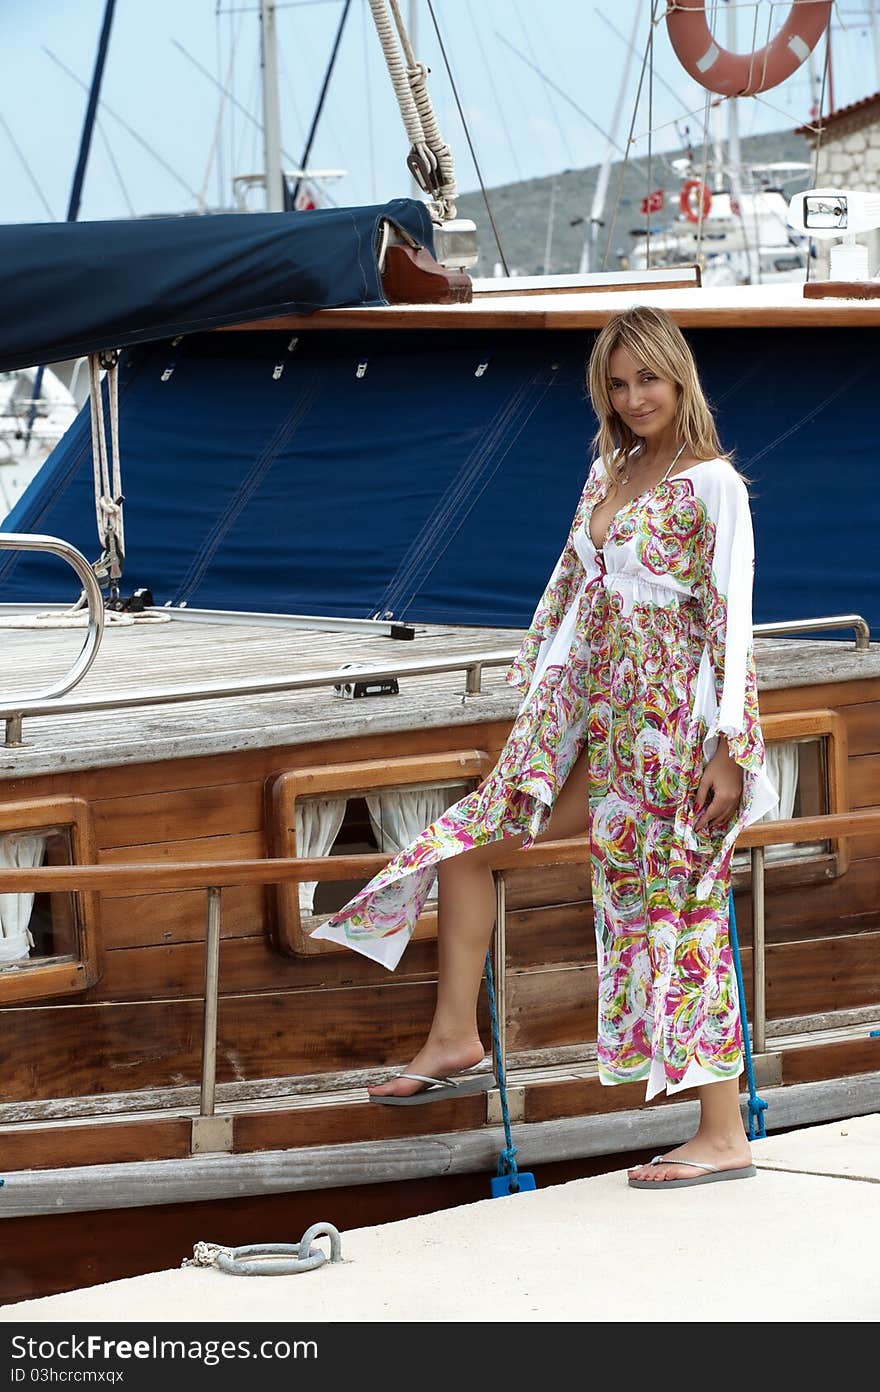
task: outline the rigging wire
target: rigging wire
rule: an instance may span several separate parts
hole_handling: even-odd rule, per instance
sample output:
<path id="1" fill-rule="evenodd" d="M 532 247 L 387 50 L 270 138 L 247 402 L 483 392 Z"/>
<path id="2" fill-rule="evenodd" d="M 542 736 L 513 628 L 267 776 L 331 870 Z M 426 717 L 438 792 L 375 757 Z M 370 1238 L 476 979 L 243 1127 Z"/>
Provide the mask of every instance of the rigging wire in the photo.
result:
<path id="1" fill-rule="evenodd" d="M 652 21 L 649 31 L 648 92 L 648 118 L 647 187 L 645 204 L 646 210 L 646 269 L 651 270 L 651 218 L 653 131 L 653 88 L 654 66 L 654 26 Z"/>
<path id="2" fill-rule="evenodd" d="M 306 171 L 334 69 L 351 6 L 351 0 L 345 0 L 344 6 L 335 37 L 329 61 L 326 68 L 320 93 L 301 159 L 297 168 L 302 171 Z M 290 196 L 291 204 L 295 207 L 302 182 L 302 175 L 298 175 Z"/>
<path id="3" fill-rule="evenodd" d="M 551 115 L 556 125 L 560 140 L 565 149 L 569 168 L 574 167 L 575 161 L 561 122 L 558 112 L 552 100 L 549 88 L 545 85 L 544 89 Z M 513 7 L 526 43 L 526 48 L 531 52 L 533 59 L 535 55 L 534 46 L 525 25 L 519 5 L 518 0 L 513 0 Z"/>
<path id="4" fill-rule="evenodd" d="M 618 179 L 616 198 L 603 256 L 602 270 L 606 270 L 609 250 L 616 224 L 621 198 L 624 179 L 629 161 L 635 124 L 652 38 L 654 21 L 658 0 L 652 0 L 652 11 L 649 23 L 651 32 L 645 47 L 627 143 Z"/>
<path id="5" fill-rule="evenodd" d="M 819 160 L 822 134 L 824 129 L 823 120 L 827 78 L 830 71 L 830 31 L 831 27 L 829 23 L 826 33 L 825 57 L 819 101 L 817 139 L 814 153 L 813 176 L 813 186 L 816 187 L 818 183 Z M 810 271 L 814 256 L 815 238 L 810 237 L 807 259 L 806 280 L 810 281 Z"/>
<path id="6" fill-rule="evenodd" d="M 510 276 L 510 270 L 504 252 L 476 153 L 459 96 L 434 8 L 433 0 L 426 0 L 455 101 L 465 134 L 492 229 L 505 275 Z"/>
<path id="7" fill-rule="evenodd" d="M 305 60 L 306 70 L 310 73 L 316 73 L 322 70 L 323 63 L 315 57 L 315 51 L 311 45 L 311 41 L 314 35 L 307 37 L 303 28 L 297 28 L 297 40 L 302 50 L 302 55 Z M 338 128 L 334 120 L 332 106 L 330 111 L 324 119 L 324 126 L 335 149 L 343 151 L 348 147 L 348 142 L 345 138 L 341 139 Z M 297 168 L 304 167 L 297 162 L 298 157 L 290 157 L 286 152 L 282 151 L 286 159 L 290 159 L 291 165 Z M 347 15 L 349 0 L 343 0 L 345 7 L 342 20 L 343 26 Z M 302 119 L 297 115 L 302 130 L 303 124 Z"/>
<path id="8" fill-rule="evenodd" d="M 708 168 L 709 128 L 712 100 L 712 92 L 707 88 L 704 102 L 703 115 L 703 151 L 698 204 L 697 241 L 697 263 L 702 266 L 704 217 L 703 195 L 707 186 Z M 713 33 L 718 9 L 718 0 L 713 0 L 710 23 Z M 746 236 L 744 221 L 741 217 L 744 240 Z M 755 23 L 757 23 L 757 4 L 755 10 Z"/>
<path id="9" fill-rule="evenodd" d="M 147 151 L 187 192 L 197 202 L 198 194 L 174 168 L 132 127 L 101 99 L 100 105 L 104 112 L 113 117 L 139 145 Z M 45 44 L 43 50 L 79 87 L 88 92 L 90 88 L 56 56 Z"/>
<path id="10" fill-rule="evenodd" d="M 371 201 L 376 204 L 378 200 L 376 177 L 374 120 L 369 69 L 369 58 L 371 50 L 367 0 L 362 0 L 361 4 L 364 69 L 364 84 L 367 118 L 367 132 Z"/>
<path id="11" fill-rule="evenodd" d="M 218 123 L 216 135 L 217 175 L 217 199 L 218 207 L 224 207 L 225 189 L 225 172 L 223 164 L 223 143 L 222 139 L 225 113 L 225 97 L 221 102 L 218 114 Z M 222 28 L 220 6 L 220 0 L 216 0 L 215 9 L 215 51 L 218 81 L 223 71 L 222 38 Z M 225 86 L 229 85 L 229 77 Z"/>
<path id="12" fill-rule="evenodd" d="M 206 78 L 224 94 L 230 104 L 230 115 L 233 108 L 240 112 L 256 129 L 261 136 L 263 131 L 263 123 L 249 108 L 236 97 L 231 83 L 226 89 L 208 69 L 203 66 L 178 40 L 172 38 L 171 42 Z M 296 160 L 295 156 L 282 147 L 282 155 L 295 167 Z M 230 130 L 230 150 L 235 151 L 234 131 Z M 304 126 L 294 103 L 294 110 L 302 133 Z M 251 91 L 251 102 L 255 97 L 255 84 L 252 80 Z M 242 138 L 239 138 L 239 149 L 242 149 Z"/>
<path id="13" fill-rule="evenodd" d="M 488 77 L 492 91 L 501 127 L 504 132 L 511 154 L 518 181 L 524 181 L 516 150 L 516 146 L 510 131 L 509 123 L 505 120 L 496 83 L 493 74 L 493 66 L 489 63 L 481 36 L 472 9 L 471 0 L 468 0 L 467 7 L 468 13 L 479 50 L 485 73 Z"/>
<path id="14" fill-rule="evenodd" d="M 235 160 L 236 167 L 240 169 L 245 167 L 244 154 L 244 148 L 247 137 L 251 136 L 251 157 L 249 161 L 250 167 L 254 169 L 262 169 L 262 159 L 259 151 L 258 136 L 263 130 L 262 122 L 256 121 L 253 124 L 254 129 L 249 131 L 246 126 L 240 126 L 238 150 Z M 259 81 L 259 72 L 255 69 L 251 74 L 250 88 L 248 96 L 248 105 L 256 103 Z"/>
<path id="15" fill-rule="evenodd" d="M 104 145 L 105 150 L 122 192 L 124 200 L 128 208 L 129 214 L 133 219 L 137 215 L 123 178 L 121 170 L 113 153 L 109 140 L 101 122 L 96 120 L 96 127 Z"/>
<path id="16" fill-rule="evenodd" d="M 225 82 L 217 81 L 221 94 L 214 131 L 203 178 L 201 197 L 205 204 L 207 200 L 207 191 L 211 170 L 216 157 L 218 168 L 218 207 L 223 207 L 226 196 L 222 156 L 222 141 L 223 119 L 226 112 L 226 103 L 233 74 L 233 70 L 239 35 L 241 21 L 239 21 L 239 30 L 234 37 L 231 44 Z M 218 63 L 221 56 L 218 49 Z"/>
<path id="17" fill-rule="evenodd" d="M 39 198 L 47 212 L 51 221 L 58 221 L 41 187 L 22 150 L 19 146 L 11 130 L 4 117 L 0 113 L 0 123 L 20 160 Z"/>
<path id="18" fill-rule="evenodd" d="M 513 51 L 516 56 L 539 75 L 547 86 L 552 88 L 589 123 L 592 127 L 622 155 L 626 153 L 622 147 L 582 108 L 532 62 L 499 30 L 495 30 L 496 37 L 509 48 Z"/>

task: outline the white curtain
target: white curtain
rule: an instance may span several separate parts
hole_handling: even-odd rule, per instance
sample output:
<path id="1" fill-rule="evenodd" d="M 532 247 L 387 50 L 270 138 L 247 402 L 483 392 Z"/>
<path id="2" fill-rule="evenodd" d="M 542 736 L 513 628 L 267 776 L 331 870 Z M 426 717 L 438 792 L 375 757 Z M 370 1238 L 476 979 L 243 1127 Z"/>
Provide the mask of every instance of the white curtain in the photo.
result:
<path id="1" fill-rule="evenodd" d="M 793 814 L 797 790 L 799 771 L 799 753 L 797 741 L 783 741 L 768 744 L 766 748 L 766 771 L 771 783 L 777 788 L 779 799 L 778 806 L 769 810 L 760 820 L 766 822 L 789 819 Z M 765 848 L 766 860 L 784 859 L 792 854 L 802 854 L 809 851 L 805 845 L 796 843 L 782 843 Z"/>
<path id="2" fill-rule="evenodd" d="M 798 758 L 798 744 L 793 741 L 769 743 L 766 748 L 766 769 L 769 779 L 777 789 L 779 797 L 779 805 L 765 814 L 761 821 L 787 820 L 792 816 L 796 797 L 799 767 Z"/>
<path id="3" fill-rule="evenodd" d="M 373 831 L 380 851 L 394 855 L 401 850 L 421 832 L 439 818 L 466 790 L 465 785 L 445 786 L 439 787 L 400 788 L 367 795 L 366 799 Z M 437 898 L 436 880 L 428 896 L 429 900 Z"/>
<path id="4" fill-rule="evenodd" d="M 33 939 L 28 927 L 34 902 L 34 894 L 0 894 L 0 966 L 27 958 L 33 945 Z M 37 867 L 42 863 L 47 841 L 45 837 L 22 833 L 7 833 L 0 836 L 0 866 L 7 869 L 25 869 Z"/>
<path id="5" fill-rule="evenodd" d="M 327 798 L 298 802 L 296 808 L 296 844 L 298 857 L 322 857 L 328 854 L 334 842 L 344 819 L 347 803 L 346 798 L 336 799 Z M 317 882 L 301 882 L 299 886 L 299 905 L 301 913 L 311 915 L 314 910 L 314 902 Z"/>

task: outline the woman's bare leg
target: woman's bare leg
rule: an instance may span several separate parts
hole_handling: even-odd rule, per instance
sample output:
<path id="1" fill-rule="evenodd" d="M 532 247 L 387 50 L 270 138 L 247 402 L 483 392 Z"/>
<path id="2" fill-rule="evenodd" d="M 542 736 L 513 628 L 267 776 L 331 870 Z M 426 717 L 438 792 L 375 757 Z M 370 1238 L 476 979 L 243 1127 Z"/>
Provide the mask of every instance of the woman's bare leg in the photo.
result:
<path id="1" fill-rule="evenodd" d="M 704 1162 L 719 1169 L 746 1168 L 751 1162 L 751 1150 L 743 1127 L 739 1102 L 740 1078 L 733 1078 L 697 1088 L 701 1109 L 699 1127 L 693 1139 L 668 1152 L 666 1157 L 669 1162 L 652 1166 L 638 1166 L 628 1171 L 629 1178 L 653 1180 L 659 1183 L 680 1178 L 693 1178 L 700 1173 L 690 1167 L 674 1164 L 676 1158 Z"/>
<path id="2" fill-rule="evenodd" d="M 477 1030 L 476 1010 L 483 967 L 493 928 L 495 908 L 494 883 L 490 865 L 500 843 L 493 843 L 452 857 L 439 865 L 438 926 L 438 985 L 435 1011 L 428 1038 L 405 1070 L 435 1077 L 479 1063 L 485 1052 Z M 577 760 L 558 797 L 547 829 L 536 841 L 575 837 L 586 832 L 588 800 L 586 753 Z M 424 1086 L 408 1079 L 395 1079 L 368 1089 L 374 1095 L 410 1095 Z M 524 837 L 505 839 L 505 848 L 520 846 Z"/>

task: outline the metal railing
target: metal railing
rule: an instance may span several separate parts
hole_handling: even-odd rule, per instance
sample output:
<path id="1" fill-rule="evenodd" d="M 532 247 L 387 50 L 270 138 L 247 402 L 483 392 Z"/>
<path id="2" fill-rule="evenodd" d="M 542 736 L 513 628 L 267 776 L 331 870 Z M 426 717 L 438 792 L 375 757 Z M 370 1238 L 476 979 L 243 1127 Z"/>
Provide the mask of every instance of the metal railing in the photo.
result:
<path id="1" fill-rule="evenodd" d="M 75 571 L 82 583 L 88 606 L 88 626 L 82 649 L 66 676 L 43 691 L 16 701 L 15 707 L 5 714 L 6 724 L 6 744 L 21 744 L 22 715 L 29 707 L 51 701 L 65 694 L 80 682 L 93 664 L 100 645 L 104 629 L 104 607 L 102 594 L 93 570 L 85 556 L 76 548 L 60 539 L 46 535 L 34 534 L 0 533 L 0 550 L 34 551 L 54 555 L 66 561 Z"/>
<path id="2" fill-rule="evenodd" d="M 62 692 L 54 689 L 43 696 L 21 699 L 0 706 L 0 717 L 6 724 L 6 746 L 21 745 L 23 717 L 123 709 L 278 693 L 288 693 L 341 685 L 352 680 L 377 682 L 391 678 L 432 675 L 461 671 L 465 673 L 464 697 L 482 694 L 482 668 L 508 667 L 518 654 L 518 647 L 424 659 L 416 662 L 387 663 L 379 665 L 354 665 L 339 669 L 321 670 L 296 677 L 280 677 L 241 682 L 204 682 L 188 687 L 117 693 L 71 701 L 52 700 Z M 871 633 L 867 622 L 859 615 L 840 615 L 754 626 L 755 637 L 844 628 L 854 628 L 856 650 L 868 651 Z M 66 691 L 85 674 L 94 659 L 100 636 L 83 667 L 83 654 L 62 690 Z M 53 538 L 17 538 L 10 534 L 11 539 L 55 542 Z M 65 548 L 87 565 L 75 548 Z M 90 635 L 92 609 L 90 600 Z M 89 569 L 95 589 L 97 585 Z"/>
<path id="3" fill-rule="evenodd" d="M 368 855 L 166 864 L 143 863 L 109 866 L 60 866 L 0 870 L 0 894 L 97 890 L 117 893 L 137 888 L 140 893 L 202 888 L 206 891 L 205 977 L 199 1116 L 193 1118 L 192 1153 L 232 1149 L 231 1118 L 216 1116 L 216 1071 L 219 992 L 222 888 L 236 885 L 298 883 L 303 880 L 327 882 L 372 878 L 391 858 L 375 852 Z M 880 831 L 880 806 L 854 811 L 752 825 L 739 838 L 738 845 L 751 848 L 753 924 L 753 984 L 752 1037 L 756 1060 L 766 1053 L 766 967 L 764 848 L 776 844 L 863 836 Z M 527 850 L 499 846 L 491 865 L 496 878 L 495 976 L 502 1057 L 506 1069 L 506 894 L 503 874 L 509 870 L 589 862 L 589 839 L 574 838 L 562 841 L 537 843 Z M 32 972 L 37 979 L 40 967 L 36 964 L 5 969 Z"/>

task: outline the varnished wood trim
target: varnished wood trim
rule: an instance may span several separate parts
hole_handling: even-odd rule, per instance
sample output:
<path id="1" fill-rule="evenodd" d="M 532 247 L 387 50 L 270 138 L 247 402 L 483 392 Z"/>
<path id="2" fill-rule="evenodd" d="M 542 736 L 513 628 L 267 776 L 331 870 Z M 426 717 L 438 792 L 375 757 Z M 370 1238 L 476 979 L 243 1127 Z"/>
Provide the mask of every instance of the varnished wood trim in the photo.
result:
<path id="1" fill-rule="evenodd" d="M 880 1066 L 880 1038 L 871 1038 L 866 1028 L 864 1037 L 860 1039 L 806 1046 L 783 1051 L 783 1083 L 787 1085 L 876 1072 Z"/>
<path id="2" fill-rule="evenodd" d="M 486 1122 L 486 1096 L 481 1095 L 405 1108 L 384 1106 L 367 1102 L 318 1107 L 293 1111 L 253 1112 L 235 1117 L 235 1152 L 240 1154 L 318 1144 L 348 1144 L 369 1141 L 395 1140 L 410 1137 L 478 1129 Z"/>
<path id="3" fill-rule="evenodd" d="M 99 896 L 91 885 L 48 885 L 44 888 L 51 893 L 74 892 L 76 908 L 76 952 L 46 959 L 30 959 L 0 972 L 0 1005 L 36 1000 L 81 992 L 96 982 L 100 977 L 103 949 L 99 916 Z M 38 830 L 59 826 L 69 828 L 73 866 L 37 867 L 40 872 L 57 870 L 66 874 L 76 866 L 94 865 L 97 857 L 93 822 L 88 804 L 80 798 L 69 795 L 37 798 L 22 798 L 0 804 L 0 833 L 21 829 Z"/>
<path id="4" fill-rule="evenodd" d="M 759 700 L 762 723 L 771 714 L 826 708 L 838 709 L 845 714 L 848 706 L 880 701 L 880 677 L 867 677 L 859 680 L 852 679 L 793 687 L 761 690 Z"/>
<path id="5" fill-rule="evenodd" d="M 288 859 L 296 856 L 295 811 L 297 798 L 344 792 L 353 797 L 381 788 L 414 785 L 458 779 L 475 782 L 491 769 L 493 761 L 484 749 L 455 749 L 451 751 L 292 769 L 269 780 L 266 788 L 267 828 L 273 855 Z M 278 886 L 270 901 L 274 909 L 269 923 L 272 938 L 279 951 L 296 956 L 345 953 L 349 950 L 341 944 L 312 938 L 300 916 L 297 884 L 284 883 Z M 414 938 L 435 938 L 437 931 L 437 911 L 429 910 L 422 914 L 413 934 Z M 313 879 L 312 875 L 302 875 L 301 879 Z"/>
<path id="6" fill-rule="evenodd" d="M 223 861 L 212 863 L 143 863 L 131 866 L 40 867 L 32 870 L 0 870 L 0 893 L 15 893 L 37 888 L 48 891 L 98 889 L 117 893 L 167 890 L 264 883 L 276 885 L 299 879 L 323 881 L 352 878 L 371 878 L 392 858 L 378 853 L 365 855 L 294 859 Z M 771 845 L 780 842 L 805 842 L 870 834 L 880 829 L 880 805 L 851 812 L 757 824 L 743 831 L 737 846 Z M 499 847 L 492 863 L 496 869 L 525 868 L 527 864 L 580 864 L 589 854 L 589 843 L 585 836 L 557 842 L 547 841 L 525 849 Z"/>
<path id="7" fill-rule="evenodd" d="M 40 1170 L 98 1164 L 116 1164 L 187 1158 L 190 1153 L 190 1122 L 188 1117 L 154 1118 L 136 1121 L 124 1120 L 107 1123 L 58 1124 L 47 1126 L 10 1126 L 0 1129 L 0 1154 L 4 1171 L 15 1169 Z"/>
<path id="8" fill-rule="evenodd" d="M 597 308 L 586 304 L 576 308 L 547 306 L 539 310 L 523 308 L 516 301 L 529 298 L 510 293 L 503 305 L 494 300 L 492 307 L 484 306 L 482 295 L 469 306 L 401 306 L 358 309 L 326 309 L 307 316 L 281 316 L 220 328 L 213 332 L 244 332 L 360 329 L 365 330 L 406 329 L 492 329 L 497 330 L 600 329 L 620 306 L 622 302 Z M 838 302 L 806 301 L 789 306 L 719 305 L 701 304 L 695 295 L 696 303 L 669 305 L 667 310 L 681 328 L 737 329 L 793 327 L 807 328 L 880 326 L 880 304 L 854 302 L 842 307 Z M 605 289 L 608 296 L 622 293 Z M 652 286 L 652 293 L 666 287 Z"/>
<path id="9" fill-rule="evenodd" d="M 828 812 L 834 814 L 846 812 L 850 807 L 847 774 L 848 765 L 847 724 L 841 713 L 829 708 L 771 714 L 762 718 L 762 732 L 767 743 L 809 738 L 825 739 L 827 758 L 826 764 L 827 780 Z M 845 874 L 850 858 L 848 840 L 839 837 L 831 839 L 832 850 L 837 858 L 835 869 L 837 875 Z M 742 838 L 739 844 L 746 844 Z"/>

